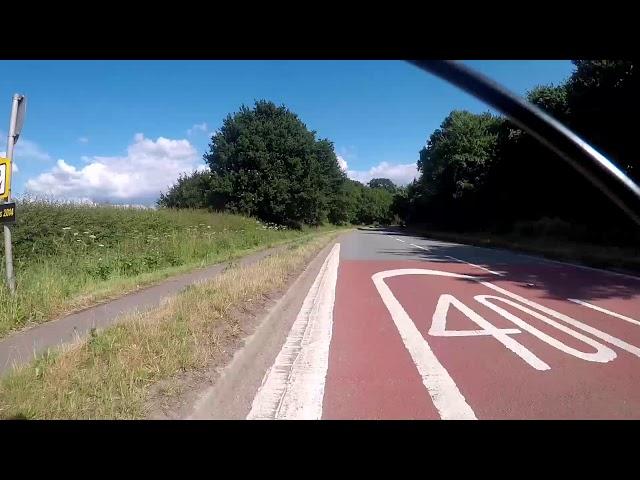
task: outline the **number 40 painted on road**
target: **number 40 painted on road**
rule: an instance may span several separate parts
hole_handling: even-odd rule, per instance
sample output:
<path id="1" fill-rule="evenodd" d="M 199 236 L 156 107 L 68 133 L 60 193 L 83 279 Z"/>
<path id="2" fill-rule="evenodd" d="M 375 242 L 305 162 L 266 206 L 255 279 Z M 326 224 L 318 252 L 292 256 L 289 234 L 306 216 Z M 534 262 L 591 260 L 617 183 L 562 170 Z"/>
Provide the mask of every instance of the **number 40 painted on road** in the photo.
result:
<path id="1" fill-rule="evenodd" d="M 441 295 L 437 304 L 429 332 L 433 336 L 447 336 L 451 337 L 470 336 L 492 336 L 536 370 L 549 370 L 550 366 L 512 337 L 526 331 L 548 344 L 565 353 L 590 362 L 605 363 L 612 361 L 617 355 L 611 348 L 567 326 L 571 326 L 630 353 L 640 358 L 640 348 L 619 339 L 566 315 L 534 302 L 502 288 L 472 276 L 434 270 L 420 269 L 400 269 L 380 272 L 373 275 L 372 279 L 403 339 L 407 348 L 416 352 L 426 349 L 432 354 L 425 340 L 423 345 L 419 345 L 413 339 L 417 330 L 409 316 L 383 280 L 387 278 L 406 275 L 425 275 L 442 276 L 474 280 L 486 287 L 502 295 L 476 295 L 474 299 L 511 322 L 520 328 L 498 328 L 450 294 Z M 499 304 L 508 305 L 550 325 L 558 330 L 575 338 L 595 349 L 594 353 L 578 350 L 543 332 L 503 308 Z M 481 328 L 477 330 L 446 330 L 446 319 L 448 311 L 453 306 Z"/>

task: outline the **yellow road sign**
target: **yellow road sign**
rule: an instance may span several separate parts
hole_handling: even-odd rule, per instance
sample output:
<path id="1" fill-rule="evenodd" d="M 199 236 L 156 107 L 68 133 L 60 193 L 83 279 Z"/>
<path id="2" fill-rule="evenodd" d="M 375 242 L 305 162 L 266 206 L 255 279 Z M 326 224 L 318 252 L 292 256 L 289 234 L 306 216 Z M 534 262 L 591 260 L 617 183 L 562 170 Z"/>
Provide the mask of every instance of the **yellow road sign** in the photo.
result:
<path id="1" fill-rule="evenodd" d="M 11 161 L 7 158 L 0 158 L 0 200 L 6 200 L 10 197 L 11 165 Z"/>

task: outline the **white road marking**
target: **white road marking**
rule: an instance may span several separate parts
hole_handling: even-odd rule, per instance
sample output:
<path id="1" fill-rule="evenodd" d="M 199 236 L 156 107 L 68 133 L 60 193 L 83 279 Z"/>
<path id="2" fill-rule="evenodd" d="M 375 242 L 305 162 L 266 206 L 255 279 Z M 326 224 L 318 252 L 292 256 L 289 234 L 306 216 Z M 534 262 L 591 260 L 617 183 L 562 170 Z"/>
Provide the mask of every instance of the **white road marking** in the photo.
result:
<path id="1" fill-rule="evenodd" d="M 515 328 L 499 329 L 485 320 L 485 319 L 451 294 L 442 294 L 439 299 L 434 312 L 430 329 L 428 333 L 433 336 L 479 336 L 494 335 L 494 331 L 498 331 L 507 334 L 518 334 L 522 331 Z M 453 306 L 464 315 L 483 328 L 480 330 L 446 330 L 446 320 L 450 306 Z"/>
<path id="2" fill-rule="evenodd" d="M 502 250 L 508 252 L 509 254 L 530 259 L 542 264 L 546 263 L 554 263 L 567 266 L 588 270 L 620 277 L 632 280 L 640 281 L 640 276 L 611 271 L 567 262 L 545 258 L 525 253 L 515 252 L 506 248 L 491 249 L 494 250 Z M 451 245 L 458 245 L 480 249 L 488 249 L 488 247 L 480 247 L 480 246 L 437 240 L 438 242 Z"/>
<path id="3" fill-rule="evenodd" d="M 471 263 L 449 255 L 443 255 L 444 257 L 452 259 L 456 261 L 470 265 L 488 272 L 495 275 L 499 276 L 503 276 L 503 274 L 499 272 L 493 271 L 482 266 Z M 411 243 L 410 245 L 423 250 L 428 251 L 431 249 L 427 248 L 426 248 L 422 246 Z"/>
<path id="4" fill-rule="evenodd" d="M 442 365 L 437 362 L 426 341 L 383 280 L 384 278 L 403 275 L 432 275 L 474 280 L 483 285 L 534 309 L 539 311 L 533 310 L 511 300 L 491 295 L 476 295 L 474 299 L 543 341 L 563 352 L 587 361 L 602 363 L 610 362 L 617 357 L 616 351 L 550 318 L 553 317 L 589 333 L 611 344 L 619 347 L 639 357 L 640 349 L 606 333 L 592 327 L 570 317 L 485 281 L 478 277 L 442 271 L 422 269 L 397 269 L 376 273 L 371 277 L 394 321 L 406 346 L 423 378 L 423 382 L 433 399 L 444 397 L 442 393 L 443 387 L 451 400 L 442 400 L 443 405 L 437 406 L 439 413 L 441 407 L 446 411 L 450 403 L 457 405 L 461 404 L 456 385 L 442 387 L 439 382 L 442 377 L 445 383 L 452 380 Z M 451 295 L 445 294 L 440 297 L 433 316 L 429 334 L 436 336 L 470 336 L 491 335 L 534 368 L 538 370 L 549 370 L 549 366 L 530 351 L 509 336 L 522 332 L 517 329 L 499 329 Z M 500 301 L 520 310 L 593 347 L 596 351 L 592 353 L 575 349 L 537 329 L 515 315 L 493 303 Z M 454 306 L 484 330 L 446 330 L 446 317 L 450 304 Z M 434 384 L 430 376 L 436 377 Z M 538 311 L 544 312 L 548 316 L 542 315 Z"/>
<path id="5" fill-rule="evenodd" d="M 467 264 L 486 271 L 492 274 L 499 276 L 503 276 L 503 274 L 499 272 L 494 271 L 478 265 L 468 262 L 465 261 L 452 256 L 446 255 L 445 256 L 447 257 L 460 262 Z"/>
<path id="6" fill-rule="evenodd" d="M 265 375 L 263 382 L 254 399 L 247 419 L 320 419 L 322 415 L 322 408 L 333 322 L 333 312 L 339 260 L 340 244 L 336 243 L 329 254 L 308 293 L 284 344 L 273 365 Z"/>
<path id="7" fill-rule="evenodd" d="M 636 325 L 640 325 L 640 321 L 625 316 L 611 311 L 601 307 L 591 304 L 587 302 L 576 299 L 569 298 L 568 300 L 575 303 L 595 310 L 606 314 L 623 320 Z"/>
<path id="8" fill-rule="evenodd" d="M 446 294 L 440 296 L 436 309 L 433 316 L 433 321 L 430 329 L 429 334 L 433 336 L 468 336 L 491 335 L 508 349 L 517 355 L 536 370 L 545 371 L 550 369 L 549 365 L 543 361 L 527 348 L 515 340 L 509 337 L 509 335 L 522 333 L 520 329 L 499 329 L 470 308 L 451 295 Z M 483 329 L 481 330 L 446 330 L 446 318 L 448 311 L 449 305 L 453 305 L 475 323 Z"/>
<path id="9" fill-rule="evenodd" d="M 396 326 L 404 343 L 412 358 L 422 378 L 423 383 L 431 397 L 439 414 L 442 419 L 466 419 L 475 420 L 476 416 L 448 372 L 439 361 L 409 316 L 384 281 L 383 279 L 400 275 L 419 274 L 441 275 L 459 278 L 474 278 L 469 276 L 437 271 L 420 269 L 400 269 L 380 272 L 373 275 L 372 279 Z"/>
<path id="10" fill-rule="evenodd" d="M 546 262 L 569 266 L 616 276 L 633 280 L 640 281 L 640 276 L 636 276 L 597 268 L 560 261 L 517 252 L 514 252 L 506 248 L 499 248 L 496 250 L 502 250 L 506 251 L 511 255 L 533 259 L 539 263 L 544 263 Z M 437 240 L 440 243 L 452 245 L 458 245 L 480 249 L 487 249 L 487 247 L 481 247 L 473 245 Z M 501 276 L 504 275 L 500 273 L 487 270 L 491 273 Z M 449 257 L 464 263 L 468 263 L 454 257 Z M 474 264 L 469 264 L 483 269 L 484 268 Z M 410 244 L 419 248 L 424 248 L 419 246 Z"/>
<path id="11" fill-rule="evenodd" d="M 587 361 L 602 363 L 606 363 L 611 361 L 617 357 L 616 353 L 608 347 L 584 335 L 537 312 L 508 299 L 491 295 L 476 295 L 474 299 L 535 336 L 541 340 L 561 351 Z M 586 353 L 573 348 L 530 325 L 523 320 L 504 309 L 490 302 L 489 300 L 498 301 L 505 303 L 528 314 L 585 343 L 596 349 L 596 353 Z"/>
<path id="12" fill-rule="evenodd" d="M 558 319 L 575 327 L 622 349 L 640 358 L 640 348 L 637 347 L 609 334 L 554 310 L 536 303 L 509 291 L 488 282 L 480 281 L 481 284 L 496 291 L 514 299 L 522 303 L 545 313 L 548 315 Z"/>
<path id="13" fill-rule="evenodd" d="M 400 242 L 405 243 L 405 241 L 396 237 L 393 237 L 394 239 Z"/>

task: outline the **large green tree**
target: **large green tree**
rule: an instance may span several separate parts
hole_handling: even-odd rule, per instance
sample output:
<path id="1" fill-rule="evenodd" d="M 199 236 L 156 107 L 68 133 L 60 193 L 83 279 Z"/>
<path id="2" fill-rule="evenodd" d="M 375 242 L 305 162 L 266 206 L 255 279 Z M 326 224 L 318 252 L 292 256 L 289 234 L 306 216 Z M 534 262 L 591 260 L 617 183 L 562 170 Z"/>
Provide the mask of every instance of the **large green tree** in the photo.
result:
<path id="1" fill-rule="evenodd" d="M 326 219 L 335 196 L 339 194 L 344 175 L 338 165 L 332 143 L 327 140 L 316 140 L 315 132 L 309 131 L 297 115 L 282 106 L 264 100 L 256 102 L 252 109 L 242 105 L 239 111 L 226 117 L 221 129 L 212 137 L 209 150 L 204 157 L 212 172 L 212 189 L 218 201 L 229 210 L 256 216 L 262 219 L 292 226 L 307 224 L 318 225 Z"/>
<path id="2" fill-rule="evenodd" d="M 361 199 L 357 207 L 356 214 L 356 222 L 362 224 L 389 224 L 393 218 L 391 210 L 393 199 L 393 194 L 384 188 L 371 188 L 363 186 L 360 195 Z"/>
<path id="3" fill-rule="evenodd" d="M 381 188 L 385 189 L 391 193 L 395 192 L 397 187 L 390 179 L 386 178 L 374 178 L 368 182 L 369 188 Z"/>
<path id="4" fill-rule="evenodd" d="M 394 212 L 392 209 L 394 194 L 387 189 L 382 187 L 372 188 L 354 180 L 348 179 L 342 184 L 340 191 L 331 207 L 329 219 L 332 223 L 339 224 L 388 224 L 392 222 L 394 218 Z"/>
<path id="5" fill-rule="evenodd" d="M 496 154 L 497 139 L 502 120 L 488 113 L 478 115 L 467 111 L 452 111 L 439 127 L 430 137 L 426 146 L 421 150 L 417 164 L 420 177 L 414 190 L 423 197 L 420 202 L 424 219 L 452 226 L 466 224 L 474 219 L 478 198 L 482 192 Z"/>

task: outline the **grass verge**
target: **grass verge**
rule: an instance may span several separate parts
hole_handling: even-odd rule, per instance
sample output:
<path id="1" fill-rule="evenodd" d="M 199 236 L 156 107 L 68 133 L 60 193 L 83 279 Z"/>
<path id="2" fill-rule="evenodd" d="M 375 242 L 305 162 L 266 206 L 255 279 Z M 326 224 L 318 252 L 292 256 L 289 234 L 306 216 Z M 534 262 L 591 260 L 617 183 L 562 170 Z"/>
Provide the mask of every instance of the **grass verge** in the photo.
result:
<path id="1" fill-rule="evenodd" d="M 4 261 L 0 265 L 0 338 L 27 325 L 42 322 L 149 285 L 169 276 L 230 259 L 323 231 L 319 229 L 290 230 L 276 225 L 265 224 L 243 216 L 197 210 L 147 210 L 38 201 L 18 203 L 19 222 L 12 228 L 16 269 L 17 295 L 12 297 L 4 286 Z"/>
<path id="2" fill-rule="evenodd" d="M 311 238 L 302 238 L 290 245 L 287 251 L 275 254 L 251 266 L 233 267 L 212 280 L 189 288 L 160 307 L 142 314 L 131 316 L 125 322 L 94 334 L 86 341 L 42 355 L 32 363 L 9 374 L 0 380 L 0 418 L 57 419 L 132 419 L 145 417 L 145 402 L 152 386 L 162 380 L 168 379 L 182 372 L 204 369 L 218 354 L 226 336 L 241 336 L 237 322 L 230 313 L 241 305 L 283 288 L 292 276 L 304 267 L 322 247 L 326 246 L 340 232 L 330 232 Z"/>
<path id="3" fill-rule="evenodd" d="M 524 236 L 516 234 L 498 235 L 490 233 L 459 233 L 407 228 L 407 230 L 430 238 L 492 248 L 504 248 L 525 253 L 537 254 L 546 258 L 576 263 L 597 268 L 609 269 L 636 275 L 640 273 L 640 248 L 596 245 L 549 237 Z"/>

